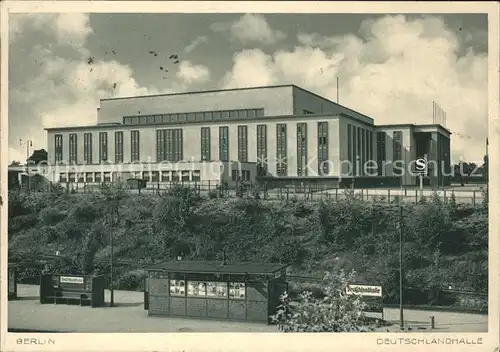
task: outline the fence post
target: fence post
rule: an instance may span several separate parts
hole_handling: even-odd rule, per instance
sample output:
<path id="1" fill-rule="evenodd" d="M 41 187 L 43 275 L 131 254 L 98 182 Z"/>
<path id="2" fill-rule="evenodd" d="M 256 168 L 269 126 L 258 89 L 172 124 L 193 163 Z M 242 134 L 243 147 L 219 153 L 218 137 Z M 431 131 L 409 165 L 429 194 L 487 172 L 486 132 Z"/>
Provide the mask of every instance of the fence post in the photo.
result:
<path id="1" fill-rule="evenodd" d="M 473 191 L 473 206 L 477 205 L 476 204 L 476 191 Z"/>
<path id="2" fill-rule="evenodd" d="M 390 203 L 390 189 L 388 189 L 388 203 Z"/>
<path id="3" fill-rule="evenodd" d="M 418 202 L 418 190 L 415 190 L 415 204 L 419 203 Z"/>
<path id="4" fill-rule="evenodd" d="M 336 190 L 335 194 L 336 192 L 336 201 L 338 201 L 338 187 L 334 190 Z"/>

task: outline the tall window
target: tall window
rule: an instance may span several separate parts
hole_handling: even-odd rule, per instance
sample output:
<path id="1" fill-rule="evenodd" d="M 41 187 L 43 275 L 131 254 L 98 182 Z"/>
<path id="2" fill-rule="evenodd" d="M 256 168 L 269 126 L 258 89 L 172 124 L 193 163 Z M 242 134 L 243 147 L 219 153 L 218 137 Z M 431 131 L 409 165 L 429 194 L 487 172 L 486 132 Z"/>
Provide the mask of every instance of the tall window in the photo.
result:
<path id="1" fill-rule="evenodd" d="M 276 152 L 277 160 L 277 176 L 287 176 L 287 128 L 286 124 L 277 124 L 276 129 L 277 153 Z"/>
<path id="2" fill-rule="evenodd" d="M 358 137 L 357 132 L 357 128 L 356 126 L 352 126 L 353 144 L 352 142 L 353 153 L 352 151 L 353 156 L 352 160 L 353 170 L 353 174 L 356 175 L 357 173 L 357 155 L 358 157 L 357 148 L 357 141 Z"/>
<path id="3" fill-rule="evenodd" d="M 159 162 L 167 160 L 166 151 L 166 145 L 165 147 L 166 141 L 166 131 L 168 130 L 157 130 L 157 138 L 156 142 L 157 146 L 156 150 L 157 154 L 157 162 Z"/>
<path id="4" fill-rule="evenodd" d="M 307 176 L 307 123 L 298 123 L 297 126 L 297 176 Z"/>
<path id="5" fill-rule="evenodd" d="M 229 144 L 228 127 L 226 126 L 221 126 L 223 127 L 219 127 L 219 157 L 220 161 L 225 161 L 225 162 L 229 161 Z"/>
<path id="6" fill-rule="evenodd" d="M 372 160 L 373 160 L 373 131 L 369 131 L 369 159 Z"/>
<path id="7" fill-rule="evenodd" d="M 183 136 L 182 129 L 169 129 L 165 130 L 157 130 L 157 161 L 166 161 L 177 162 L 183 160 Z"/>
<path id="8" fill-rule="evenodd" d="M 257 125 L 257 169 L 258 176 L 265 176 L 267 173 L 267 125 Z"/>
<path id="9" fill-rule="evenodd" d="M 76 164 L 77 162 L 77 134 L 75 133 L 73 133 L 69 135 L 69 163 L 73 163 Z"/>
<path id="10" fill-rule="evenodd" d="M 361 127 L 360 133 L 361 131 L 361 143 L 360 162 L 360 171 L 361 175 L 364 175 L 364 167 L 367 156 L 366 153 L 366 144 L 367 146 L 366 139 L 366 130 L 362 128 Z"/>
<path id="11" fill-rule="evenodd" d="M 63 161 L 63 136 L 60 134 L 56 134 L 55 137 L 55 161 L 58 162 L 59 162 Z"/>
<path id="12" fill-rule="evenodd" d="M 347 155 L 348 153 L 347 160 L 349 165 L 352 165 L 353 163 L 353 159 L 352 155 L 353 153 L 352 142 L 353 138 L 351 125 L 349 123 L 347 126 Z"/>
<path id="13" fill-rule="evenodd" d="M 384 132 L 377 132 L 377 139 L 376 143 L 377 147 L 377 153 L 378 171 L 378 175 L 381 176 L 385 176 L 385 167 L 383 167 L 386 160 L 386 133 Z"/>
<path id="14" fill-rule="evenodd" d="M 211 159 L 211 148 L 210 131 L 210 127 L 202 127 L 201 130 L 201 160 L 204 161 L 210 161 Z"/>
<path id="15" fill-rule="evenodd" d="M 172 129 L 173 149 L 173 153 L 174 161 L 179 161 L 183 160 L 183 130 L 181 129 L 174 129 L 173 131 Z"/>
<path id="16" fill-rule="evenodd" d="M 123 132 L 121 131 L 116 131 L 115 134 L 115 163 L 122 163 L 123 161 Z"/>
<path id="17" fill-rule="evenodd" d="M 321 175 L 328 175 L 329 171 L 328 156 L 328 122 L 318 122 L 318 137 L 317 135 L 318 143 L 318 173 Z"/>
<path id="18" fill-rule="evenodd" d="M 92 133 L 84 133 L 84 163 L 87 164 L 92 164 Z"/>
<path id="19" fill-rule="evenodd" d="M 108 138 L 107 132 L 100 132 L 99 135 L 99 162 L 107 161 L 108 159 L 108 145 L 107 136 Z"/>
<path id="20" fill-rule="evenodd" d="M 393 134 L 393 162 L 399 160 L 401 160 L 402 154 L 402 132 L 400 131 L 394 131 Z"/>
<path id="21" fill-rule="evenodd" d="M 361 143 L 362 137 L 362 129 L 359 127 L 357 127 L 357 143 L 356 154 L 357 158 L 356 163 L 357 172 L 356 175 L 357 175 L 361 174 L 362 162 L 362 147 Z M 359 170 L 358 167 L 358 160 L 359 162 Z"/>
<path id="22" fill-rule="evenodd" d="M 140 159 L 140 148 L 139 131 L 135 130 L 131 131 L 131 161 L 139 161 Z"/>
<path id="23" fill-rule="evenodd" d="M 238 126 L 238 161 L 243 162 L 247 162 L 248 160 L 248 139 L 247 126 Z"/>

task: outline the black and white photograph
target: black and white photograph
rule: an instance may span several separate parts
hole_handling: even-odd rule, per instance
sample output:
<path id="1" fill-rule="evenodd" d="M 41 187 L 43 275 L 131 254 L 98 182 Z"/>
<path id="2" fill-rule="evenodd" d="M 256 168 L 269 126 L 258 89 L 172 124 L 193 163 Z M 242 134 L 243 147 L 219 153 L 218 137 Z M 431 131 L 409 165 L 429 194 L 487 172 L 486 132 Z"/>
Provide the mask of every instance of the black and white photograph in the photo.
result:
<path id="1" fill-rule="evenodd" d="M 292 345 L 305 333 L 325 333 L 336 342 L 334 333 L 358 332 L 368 350 L 391 347 L 493 350 L 498 344 L 498 238 L 499 191 L 498 96 L 498 32 L 498 3 L 467 4 L 434 2 L 406 7 L 401 3 L 359 12 L 369 3 L 315 3 L 311 2 L 246 4 L 224 3 L 112 2 L 108 4 L 65 2 L 21 4 L 8 1 L 2 4 L 2 309 L 2 349 L 84 349 L 88 340 L 70 348 L 71 334 L 124 333 L 130 341 L 119 350 L 175 348 L 131 333 L 158 333 L 164 344 L 174 332 L 176 350 L 207 350 L 196 333 L 247 333 L 239 346 L 229 349 L 264 348 L 265 336 L 273 336 L 274 349 L 303 350 L 307 345 Z"/>

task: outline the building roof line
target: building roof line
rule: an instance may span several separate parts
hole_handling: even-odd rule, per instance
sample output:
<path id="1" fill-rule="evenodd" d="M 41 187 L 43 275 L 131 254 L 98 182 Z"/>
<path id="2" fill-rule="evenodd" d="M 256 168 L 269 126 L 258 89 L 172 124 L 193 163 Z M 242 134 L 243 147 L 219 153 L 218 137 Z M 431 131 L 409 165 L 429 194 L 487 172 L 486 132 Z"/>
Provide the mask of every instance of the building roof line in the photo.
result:
<path id="1" fill-rule="evenodd" d="M 401 124 L 389 124 L 375 125 L 376 128 L 389 128 L 406 127 L 419 128 L 434 127 L 445 131 L 451 135 L 452 134 L 451 130 L 448 129 L 442 125 L 438 124 L 419 124 L 407 123 L 403 123 Z"/>
<path id="2" fill-rule="evenodd" d="M 347 107 L 322 96 L 318 94 L 298 86 L 292 84 L 292 86 L 298 89 L 308 93 L 311 94 L 316 97 L 327 101 L 343 108 L 351 112 L 353 112 L 371 120 L 372 121 L 374 121 L 374 119 L 357 111 L 354 110 Z"/>
<path id="3" fill-rule="evenodd" d="M 276 88 L 291 87 L 295 85 L 291 84 L 283 84 L 281 85 L 258 86 L 250 87 L 242 87 L 236 88 L 220 89 L 206 90 L 185 92 L 157 94 L 147 95 L 132 96 L 124 97 L 108 98 L 100 99 L 100 101 L 122 100 L 126 99 L 145 98 L 165 96 L 169 96 L 186 95 L 195 94 L 212 93 L 228 91 L 232 91 L 251 90 L 269 88 Z"/>

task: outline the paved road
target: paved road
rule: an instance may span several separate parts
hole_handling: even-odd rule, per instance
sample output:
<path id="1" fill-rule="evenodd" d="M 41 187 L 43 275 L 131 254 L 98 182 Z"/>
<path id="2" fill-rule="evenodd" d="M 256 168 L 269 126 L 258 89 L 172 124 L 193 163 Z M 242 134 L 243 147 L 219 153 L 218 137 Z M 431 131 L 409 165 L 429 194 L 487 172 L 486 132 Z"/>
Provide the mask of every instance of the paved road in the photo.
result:
<path id="1" fill-rule="evenodd" d="M 30 285 L 18 285 L 19 300 L 9 301 L 8 306 L 8 329 L 70 332 L 191 332 L 277 332 L 276 327 L 263 324 L 240 322 L 233 322 L 163 317 L 148 317 L 147 312 L 143 308 L 143 294 L 139 292 L 115 291 L 115 302 L 118 306 L 111 308 L 96 308 L 48 304 L 40 305 L 38 298 L 38 286 Z M 405 323 L 417 332 L 429 331 L 431 314 L 435 316 L 436 332 L 487 332 L 487 316 L 471 314 L 409 310 L 405 310 Z M 382 330 L 398 331 L 399 310 L 389 308 L 384 311 L 385 319 L 395 324 Z M 106 290 L 106 301 L 109 302 L 109 292 Z"/>

